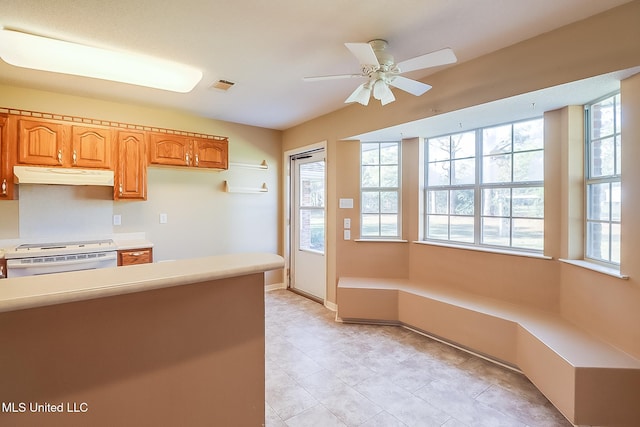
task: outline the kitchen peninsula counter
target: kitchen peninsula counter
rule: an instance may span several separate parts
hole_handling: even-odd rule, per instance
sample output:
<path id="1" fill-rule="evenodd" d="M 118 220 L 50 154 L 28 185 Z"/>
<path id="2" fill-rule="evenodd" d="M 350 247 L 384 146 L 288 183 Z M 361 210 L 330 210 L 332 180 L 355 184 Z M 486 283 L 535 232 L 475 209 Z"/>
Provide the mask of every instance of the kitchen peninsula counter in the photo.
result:
<path id="1" fill-rule="evenodd" d="M 157 425 L 264 425 L 264 272 L 283 268 L 284 260 L 278 255 L 257 253 L 227 255 L 106 269 L 7 279 L 0 282 L 0 362 L 4 372 L 0 385 L 0 424 L 64 426 Z"/>
<path id="2" fill-rule="evenodd" d="M 265 253 L 234 254 L 138 265 L 125 268 L 111 268 L 61 273 L 54 276 L 46 275 L 15 278 L 9 278 L 0 283 L 0 312 L 24 309 L 104 297 L 188 284 L 273 270 L 283 267 L 284 262 L 281 256 Z"/>

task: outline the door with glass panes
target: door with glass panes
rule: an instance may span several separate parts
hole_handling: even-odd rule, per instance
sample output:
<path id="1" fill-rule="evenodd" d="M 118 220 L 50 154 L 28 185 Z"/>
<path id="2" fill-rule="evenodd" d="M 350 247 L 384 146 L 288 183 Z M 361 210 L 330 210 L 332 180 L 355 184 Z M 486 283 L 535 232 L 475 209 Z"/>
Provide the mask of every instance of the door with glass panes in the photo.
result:
<path id="1" fill-rule="evenodd" d="M 290 286 L 293 290 L 324 302 L 326 291 L 325 232 L 325 163 L 324 150 L 297 155 L 291 158 L 292 205 L 291 244 L 291 257 Z"/>

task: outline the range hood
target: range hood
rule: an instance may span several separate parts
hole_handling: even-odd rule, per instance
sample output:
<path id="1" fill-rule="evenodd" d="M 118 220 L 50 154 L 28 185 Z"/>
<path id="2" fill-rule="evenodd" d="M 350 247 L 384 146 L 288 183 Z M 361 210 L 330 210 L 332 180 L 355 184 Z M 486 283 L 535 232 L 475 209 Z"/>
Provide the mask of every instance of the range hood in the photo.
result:
<path id="1" fill-rule="evenodd" d="M 48 184 L 71 185 L 114 186 L 114 172 L 109 170 L 86 169 L 72 168 L 46 167 L 22 166 L 14 166 L 14 175 L 16 184 Z"/>

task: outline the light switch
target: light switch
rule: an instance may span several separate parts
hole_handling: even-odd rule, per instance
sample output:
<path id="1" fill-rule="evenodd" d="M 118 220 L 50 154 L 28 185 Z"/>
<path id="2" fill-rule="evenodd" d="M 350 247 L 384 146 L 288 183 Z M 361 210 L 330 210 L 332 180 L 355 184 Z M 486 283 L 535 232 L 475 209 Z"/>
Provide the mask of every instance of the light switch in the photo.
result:
<path id="1" fill-rule="evenodd" d="M 160 225 L 161 224 L 166 224 L 168 221 L 168 217 L 166 213 L 160 213 L 159 218 Z"/>
<path id="2" fill-rule="evenodd" d="M 117 226 L 121 225 L 121 216 L 120 214 L 117 214 L 113 215 L 113 225 L 115 226 Z"/>
<path id="3" fill-rule="evenodd" d="M 349 198 L 340 198 L 339 201 L 339 208 L 344 209 L 352 209 L 353 207 L 353 199 Z"/>
<path id="4" fill-rule="evenodd" d="M 350 229 L 351 223 L 351 222 L 350 218 L 344 218 L 344 229 Z"/>

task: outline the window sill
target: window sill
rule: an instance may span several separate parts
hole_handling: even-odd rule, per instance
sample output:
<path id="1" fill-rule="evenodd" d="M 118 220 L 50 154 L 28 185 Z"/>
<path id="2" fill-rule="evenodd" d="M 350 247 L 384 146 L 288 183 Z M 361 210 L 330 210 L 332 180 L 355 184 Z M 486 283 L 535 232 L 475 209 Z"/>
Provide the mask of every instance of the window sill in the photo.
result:
<path id="1" fill-rule="evenodd" d="M 572 265 L 587 269 L 594 271 L 617 278 L 625 280 L 629 279 L 629 276 L 621 274 L 619 270 L 614 268 L 604 266 L 591 262 L 582 260 L 559 259 L 559 261 Z"/>
<path id="2" fill-rule="evenodd" d="M 472 246 L 451 244 L 449 243 L 442 243 L 427 241 L 414 241 L 413 243 L 425 245 L 443 247 L 466 250 L 498 254 L 505 255 L 525 257 L 547 260 L 552 260 L 553 258 L 542 254 L 530 252 L 523 251 L 509 250 L 504 250 L 493 248 Z"/>
<path id="3" fill-rule="evenodd" d="M 398 239 L 356 239 L 353 241 L 358 242 L 366 242 L 385 243 L 408 243 L 408 240 Z"/>

